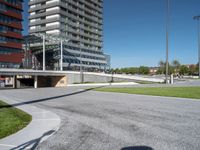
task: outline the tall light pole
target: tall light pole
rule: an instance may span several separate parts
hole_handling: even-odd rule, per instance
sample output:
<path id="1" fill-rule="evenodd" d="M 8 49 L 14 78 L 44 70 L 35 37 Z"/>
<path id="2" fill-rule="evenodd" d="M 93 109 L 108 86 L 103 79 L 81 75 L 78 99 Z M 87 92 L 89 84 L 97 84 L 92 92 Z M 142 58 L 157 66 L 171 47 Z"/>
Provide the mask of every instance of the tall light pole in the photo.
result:
<path id="1" fill-rule="evenodd" d="M 61 51 L 60 54 L 61 52 L 60 57 L 60 71 L 63 71 L 63 42 L 62 38 L 60 42 L 60 47 Z"/>
<path id="2" fill-rule="evenodd" d="M 79 55 L 80 61 L 80 83 L 83 83 L 84 81 L 83 72 L 83 68 L 82 55 L 82 50 L 81 37 L 81 31 L 80 22 L 78 23 L 79 37 L 79 43 L 80 57 Z"/>
<path id="3" fill-rule="evenodd" d="M 169 65 L 168 66 L 169 62 L 169 28 L 170 14 L 170 0 L 167 0 L 167 4 L 166 19 L 166 84 L 168 84 L 168 79 Z"/>
<path id="4" fill-rule="evenodd" d="M 46 69 L 46 56 L 45 55 L 46 47 L 45 43 L 46 39 L 45 35 L 43 35 L 43 71 L 47 70 Z"/>
<path id="5" fill-rule="evenodd" d="M 80 42 L 80 46 L 79 44 L 80 48 L 80 82 L 83 83 L 84 82 L 83 75 L 83 68 L 82 55 L 82 49 L 81 40 Z"/>
<path id="6" fill-rule="evenodd" d="M 199 70 L 199 79 L 200 77 L 200 16 L 194 16 L 194 18 L 192 19 L 197 20 L 197 24 L 198 38 L 198 56 Z"/>

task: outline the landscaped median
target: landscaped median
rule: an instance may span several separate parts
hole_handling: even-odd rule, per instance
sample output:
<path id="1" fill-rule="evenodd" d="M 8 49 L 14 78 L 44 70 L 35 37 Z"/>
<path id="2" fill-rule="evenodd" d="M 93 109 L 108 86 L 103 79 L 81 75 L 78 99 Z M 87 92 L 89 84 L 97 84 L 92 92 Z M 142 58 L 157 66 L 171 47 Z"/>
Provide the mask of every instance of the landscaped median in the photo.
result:
<path id="1" fill-rule="evenodd" d="M 22 129 L 28 125 L 32 119 L 32 117 L 28 114 L 23 111 L 20 110 L 5 103 L 1 101 L 0 102 L 0 139 L 1 139 L 12 134 L 17 132 L 18 131 Z"/>
<path id="2" fill-rule="evenodd" d="M 101 88 L 95 89 L 95 91 L 108 92 L 124 93 L 133 94 L 147 95 L 158 96 L 175 97 L 185 98 L 200 99 L 200 87 L 138 87 L 134 87 L 130 88 Z"/>

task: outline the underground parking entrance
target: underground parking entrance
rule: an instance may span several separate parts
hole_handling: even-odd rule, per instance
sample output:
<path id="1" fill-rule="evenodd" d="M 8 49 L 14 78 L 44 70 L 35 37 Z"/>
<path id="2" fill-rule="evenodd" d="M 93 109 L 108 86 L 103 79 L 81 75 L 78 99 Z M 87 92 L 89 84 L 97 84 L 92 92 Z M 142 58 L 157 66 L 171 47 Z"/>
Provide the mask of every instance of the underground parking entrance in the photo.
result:
<path id="1" fill-rule="evenodd" d="M 33 76 L 14 76 L 13 79 L 13 88 L 35 88 L 52 87 L 66 87 L 67 85 L 67 76 L 41 76 L 33 75 L 35 76 L 31 75 Z"/>
<path id="2" fill-rule="evenodd" d="M 52 87 L 66 87 L 68 83 L 68 74 L 67 76 L 66 72 L 54 71 L 49 71 L 35 70 L 17 69 L 0 69 L 0 89 L 1 87 L 10 88 L 29 88 Z"/>

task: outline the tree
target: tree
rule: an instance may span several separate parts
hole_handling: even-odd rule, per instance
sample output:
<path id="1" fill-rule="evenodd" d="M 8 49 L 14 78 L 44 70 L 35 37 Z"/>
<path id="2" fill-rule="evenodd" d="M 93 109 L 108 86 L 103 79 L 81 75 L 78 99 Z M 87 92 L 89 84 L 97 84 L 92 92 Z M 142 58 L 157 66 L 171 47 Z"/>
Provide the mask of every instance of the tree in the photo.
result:
<path id="1" fill-rule="evenodd" d="M 197 63 L 196 67 L 196 71 L 198 75 L 199 73 L 199 63 Z"/>
<path id="2" fill-rule="evenodd" d="M 196 65 L 190 65 L 189 68 L 189 75 L 197 75 L 198 74 L 197 67 Z"/>
<path id="3" fill-rule="evenodd" d="M 156 74 L 160 75 L 158 74 L 163 74 L 163 69 L 159 68 L 156 73 Z"/>
<path id="4" fill-rule="evenodd" d="M 177 60 L 173 60 L 172 63 L 173 72 L 176 73 L 180 72 L 179 71 L 179 69 L 181 65 L 179 61 Z"/>
<path id="5" fill-rule="evenodd" d="M 165 67 L 165 62 L 162 60 L 160 60 L 159 63 L 159 67 Z"/>
<path id="6" fill-rule="evenodd" d="M 149 74 L 149 70 L 150 71 L 148 67 L 144 66 L 140 66 L 139 69 L 139 74 L 144 74 L 145 75 Z"/>
<path id="7" fill-rule="evenodd" d="M 180 63 L 178 60 L 173 60 L 172 62 L 172 66 L 176 67 L 180 67 L 181 64 Z"/>
<path id="8" fill-rule="evenodd" d="M 166 66 L 165 65 L 166 63 L 162 60 L 160 60 L 159 63 L 159 71 L 158 69 L 157 74 L 164 74 Z"/>
<path id="9" fill-rule="evenodd" d="M 181 64 L 180 69 L 179 71 L 180 75 L 184 75 L 189 74 L 189 68 L 187 66 L 183 65 L 182 66 Z"/>

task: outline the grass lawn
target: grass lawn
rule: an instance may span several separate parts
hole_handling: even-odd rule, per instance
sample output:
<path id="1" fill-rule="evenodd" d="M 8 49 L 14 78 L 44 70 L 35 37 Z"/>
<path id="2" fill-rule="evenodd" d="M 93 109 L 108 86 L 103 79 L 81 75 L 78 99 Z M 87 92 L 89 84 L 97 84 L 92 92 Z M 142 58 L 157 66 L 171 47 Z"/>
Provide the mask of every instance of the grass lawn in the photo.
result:
<path id="1" fill-rule="evenodd" d="M 95 89 L 96 91 L 109 92 L 125 93 L 132 94 L 150 95 L 157 96 L 177 97 L 184 98 L 200 99 L 200 87 L 144 87 L 146 88 L 142 87 L 137 88 L 133 87 L 134 88 L 103 88 Z"/>
<path id="2" fill-rule="evenodd" d="M 0 102 L 0 139 L 12 134 L 18 131 L 27 126 L 32 119 L 32 117 L 28 114 L 22 111 L 7 104 L 1 101 Z"/>

